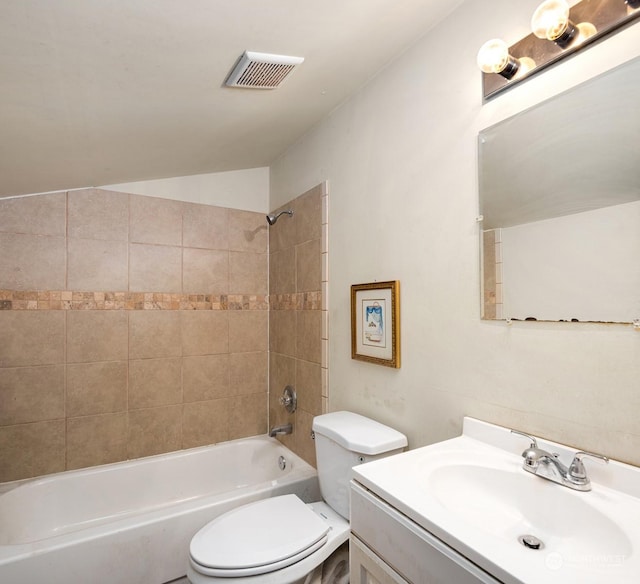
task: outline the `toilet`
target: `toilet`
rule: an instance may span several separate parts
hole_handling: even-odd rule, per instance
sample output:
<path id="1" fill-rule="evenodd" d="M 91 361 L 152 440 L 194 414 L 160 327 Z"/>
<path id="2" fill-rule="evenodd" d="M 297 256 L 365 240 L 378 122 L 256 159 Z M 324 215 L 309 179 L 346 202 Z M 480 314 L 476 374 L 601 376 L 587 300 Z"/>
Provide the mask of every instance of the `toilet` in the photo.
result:
<path id="1" fill-rule="evenodd" d="M 351 412 L 341 411 L 318 416 L 313 419 L 318 476 L 322 501 L 306 504 L 295 495 L 284 495 L 262 500 L 236 508 L 213 520 L 197 532 L 191 541 L 187 577 L 192 584 L 297 584 L 309 583 L 313 574 L 333 552 L 349 539 L 349 483 L 353 466 L 401 452 L 407 445 L 407 438 L 398 431 L 363 416 Z"/>

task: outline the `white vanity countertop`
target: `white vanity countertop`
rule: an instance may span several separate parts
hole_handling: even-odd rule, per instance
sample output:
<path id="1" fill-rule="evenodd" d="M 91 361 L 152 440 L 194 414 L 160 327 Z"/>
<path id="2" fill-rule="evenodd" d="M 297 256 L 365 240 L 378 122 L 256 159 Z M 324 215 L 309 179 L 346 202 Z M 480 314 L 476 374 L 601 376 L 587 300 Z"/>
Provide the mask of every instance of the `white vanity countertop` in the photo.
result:
<path id="1" fill-rule="evenodd" d="M 507 584 L 638 584 L 640 580 L 640 468 L 613 461 L 608 464 L 585 459 L 585 465 L 592 482 L 592 491 L 578 492 L 522 470 L 521 452 L 528 446 L 527 439 L 501 427 L 470 418 L 464 418 L 463 436 L 355 467 L 353 471 L 355 480 L 488 572 Z M 569 464 L 576 450 L 538 438 L 538 447 L 558 454 L 565 464 Z M 517 540 L 519 535 L 534 535 L 542 541 L 544 547 L 538 550 L 528 549 Z"/>

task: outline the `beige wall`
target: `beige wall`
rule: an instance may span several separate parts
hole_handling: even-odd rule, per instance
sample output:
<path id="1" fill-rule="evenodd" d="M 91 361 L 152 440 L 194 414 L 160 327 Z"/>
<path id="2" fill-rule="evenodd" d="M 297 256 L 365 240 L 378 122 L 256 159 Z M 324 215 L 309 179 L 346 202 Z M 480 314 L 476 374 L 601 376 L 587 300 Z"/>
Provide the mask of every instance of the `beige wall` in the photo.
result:
<path id="1" fill-rule="evenodd" d="M 481 98 L 481 80 L 475 61 L 478 48 L 488 39 L 502 35 L 509 44 L 528 34 L 529 20 L 539 0 L 469 0 L 291 148 L 271 168 L 271 207 L 276 207 L 324 179 L 331 181 L 330 232 L 330 280 L 329 409 L 349 409 L 379 419 L 408 434 L 412 448 L 458 435 L 464 415 L 469 415 L 640 464 L 640 334 L 627 325 L 487 322 L 480 319 L 479 242 L 476 147 L 479 130 L 640 54 L 640 24 L 635 24 L 483 105 Z M 401 280 L 402 369 L 394 370 L 350 359 L 349 285 L 377 280 Z"/>
<path id="2" fill-rule="evenodd" d="M 0 200 L 0 452 L 0 482 L 163 452 L 267 432 L 268 273 L 267 232 L 264 214 L 99 190 L 88 190 Z"/>
<path id="3" fill-rule="evenodd" d="M 284 204 L 277 210 L 289 209 L 293 211 L 292 218 L 284 215 L 269 229 L 270 283 L 270 385 L 269 412 L 270 426 L 292 423 L 294 433 L 280 437 L 282 442 L 310 463 L 315 465 L 315 448 L 310 435 L 313 416 L 323 413 L 327 391 L 326 347 L 328 332 L 326 297 L 322 300 L 322 284 L 327 281 L 327 273 L 321 269 L 327 258 L 326 240 L 326 212 L 328 197 L 325 183 Z M 286 385 L 292 385 L 296 390 L 298 401 L 297 411 L 290 415 L 278 401 Z"/>

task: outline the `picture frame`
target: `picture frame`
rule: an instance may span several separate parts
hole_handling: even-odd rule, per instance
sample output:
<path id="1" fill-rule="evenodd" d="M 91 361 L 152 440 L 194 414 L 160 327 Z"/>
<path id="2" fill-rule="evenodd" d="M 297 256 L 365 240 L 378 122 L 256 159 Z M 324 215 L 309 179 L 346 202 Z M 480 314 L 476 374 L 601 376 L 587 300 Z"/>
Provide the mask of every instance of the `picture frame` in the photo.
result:
<path id="1" fill-rule="evenodd" d="M 357 284 L 351 286 L 351 333 L 352 359 L 360 360 L 394 368 L 400 368 L 400 315 L 399 280 Z"/>

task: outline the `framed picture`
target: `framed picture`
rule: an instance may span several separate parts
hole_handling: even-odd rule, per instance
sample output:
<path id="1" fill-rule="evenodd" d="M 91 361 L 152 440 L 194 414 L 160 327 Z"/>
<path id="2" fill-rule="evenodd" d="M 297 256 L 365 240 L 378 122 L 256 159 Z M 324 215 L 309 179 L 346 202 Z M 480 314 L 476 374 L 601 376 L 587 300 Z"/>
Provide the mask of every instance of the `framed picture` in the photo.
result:
<path id="1" fill-rule="evenodd" d="M 351 285 L 351 324 L 352 358 L 395 368 L 400 368 L 400 327 L 399 280 Z"/>

